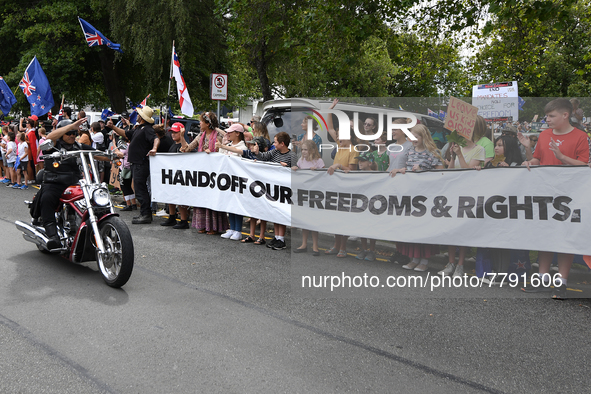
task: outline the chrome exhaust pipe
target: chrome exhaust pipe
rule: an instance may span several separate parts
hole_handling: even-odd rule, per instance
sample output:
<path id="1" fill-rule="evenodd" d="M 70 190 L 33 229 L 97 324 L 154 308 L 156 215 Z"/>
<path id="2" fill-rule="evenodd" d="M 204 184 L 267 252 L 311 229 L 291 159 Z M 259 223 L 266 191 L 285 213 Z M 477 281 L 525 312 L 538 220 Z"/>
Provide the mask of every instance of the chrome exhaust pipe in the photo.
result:
<path id="1" fill-rule="evenodd" d="M 34 243 L 43 247 L 47 250 L 47 245 L 48 239 L 46 236 L 30 225 L 25 223 L 21 221 L 16 221 L 15 224 L 18 230 L 22 231 L 24 239 L 30 242 Z"/>

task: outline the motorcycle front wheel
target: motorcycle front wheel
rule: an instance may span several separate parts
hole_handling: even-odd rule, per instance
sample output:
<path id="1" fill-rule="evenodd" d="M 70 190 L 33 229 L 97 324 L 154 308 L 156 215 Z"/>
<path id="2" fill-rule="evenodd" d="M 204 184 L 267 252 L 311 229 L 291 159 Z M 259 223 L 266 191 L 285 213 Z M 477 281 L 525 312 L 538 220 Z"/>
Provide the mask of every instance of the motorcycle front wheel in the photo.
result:
<path id="1" fill-rule="evenodd" d="M 99 231 L 105 250 L 104 254 L 100 253 L 97 248 L 96 255 L 98 265 L 104 280 L 109 286 L 118 288 L 126 284 L 130 277 L 133 269 L 134 259 L 134 250 L 132 238 L 129 230 L 126 224 L 118 217 L 110 217 L 99 223 Z"/>

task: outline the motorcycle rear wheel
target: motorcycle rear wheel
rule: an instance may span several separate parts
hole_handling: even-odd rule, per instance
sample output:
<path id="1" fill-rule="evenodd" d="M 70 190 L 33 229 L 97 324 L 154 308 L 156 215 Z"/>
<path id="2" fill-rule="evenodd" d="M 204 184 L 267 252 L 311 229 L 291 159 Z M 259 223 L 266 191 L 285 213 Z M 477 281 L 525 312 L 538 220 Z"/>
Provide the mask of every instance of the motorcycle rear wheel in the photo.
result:
<path id="1" fill-rule="evenodd" d="M 99 232 L 105 248 L 105 254 L 100 254 L 97 248 L 96 255 L 98 265 L 104 280 L 111 287 L 118 288 L 126 284 L 130 277 L 133 269 L 134 261 L 134 250 L 132 238 L 129 230 L 126 224 L 118 217 L 110 217 L 99 223 Z"/>

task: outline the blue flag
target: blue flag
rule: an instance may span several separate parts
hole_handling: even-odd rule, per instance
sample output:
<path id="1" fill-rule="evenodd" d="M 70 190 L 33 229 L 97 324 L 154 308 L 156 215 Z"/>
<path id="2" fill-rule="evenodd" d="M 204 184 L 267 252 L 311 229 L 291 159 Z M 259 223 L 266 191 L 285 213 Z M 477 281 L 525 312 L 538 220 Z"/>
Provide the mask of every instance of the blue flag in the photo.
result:
<path id="1" fill-rule="evenodd" d="M 121 49 L 119 44 L 114 43 L 109 40 L 100 32 L 87 22 L 79 17 L 78 18 L 81 26 L 85 36 L 87 42 L 89 47 L 104 45 L 112 49 L 124 53 Z"/>
<path id="2" fill-rule="evenodd" d="M 47 78 L 35 56 L 25 71 L 24 75 L 19 85 L 30 103 L 31 113 L 32 115 L 41 116 L 47 113 L 54 105 L 53 95 Z"/>
<path id="3" fill-rule="evenodd" d="M 518 109 L 519 111 L 523 111 L 523 105 L 525 104 L 525 100 L 523 98 L 519 97 L 518 98 Z"/>
<path id="4" fill-rule="evenodd" d="M 0 77 L 0 109 L 4 115 L 7 115 L 10 111 L 12 107 L 17 101 L 14 95 L 2 77 Z"/>
<path id="5" fill-rule="evenodd" d="M 108 109 L 104 109 L 101 114 L 101 119 L 106 122 L 108 118 L 114 115 L 115 115 L 115 113 Z"/>

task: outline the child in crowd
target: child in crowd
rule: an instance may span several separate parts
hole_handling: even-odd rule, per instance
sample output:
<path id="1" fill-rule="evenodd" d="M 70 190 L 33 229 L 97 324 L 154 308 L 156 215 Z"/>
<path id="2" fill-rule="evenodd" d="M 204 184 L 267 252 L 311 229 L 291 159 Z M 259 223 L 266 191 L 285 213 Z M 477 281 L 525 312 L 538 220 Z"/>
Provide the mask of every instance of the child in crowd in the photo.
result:
<path id="1" fill-rule="evenodd" d="M 168 209 L 169 215 L 168 219 L 160 224 L 162 226 L 169 226 L 175 229 L 189 229 L 190 227 L 188 222 L 189 212 L 188 206 L 179 205 L 178 208 L 180 216 L 180 220 L 177 224 L 177 216 L 176 212 L 177 208 L 177 204 L 168 204 Z M 168 153 L 179 153 L 182 145 L 180 139 L 184 139 L 185 129 L 182 123 L 176 121 L 169 130 L 171 139 L 173 143 L 169 148 Z"/>
<path id="2" fill-rule="evenodd" d="M 219 142 L 216 142 L 215 148 L 223 154 L 233 156 L 241 156 L 243 151 L 247 149 L 244 141 L 245 139 L 245 131 L 243 127 L 239 122 L 226 129 L 226 138 L 229 143 L 225 145 L 239 150 L 239 152 L 221 149 L 223 145 Z M 230 228 L 225 233 L 221 235 L 221 238 L 235 240 L 241 240 L 241 235 L 243 220 L 243 215 L 233 214 L 235 213 L 228 213 Z"/>
<path id="3" fill-rule="evenodd" d="M 17 184 L 16 179 L 16 172 L 14 167 L 16 162 L 17 154 L 17 145 L 15 141 L 15 132 L 11 130 L 8 134 L 7 153 L 6 155 L 7 159 L 7 165 L 9 170 L 10 178 L 10 182 L 5 185 L 8 187 L 13 187 L 13 185 Z"/>
<path id="4" fill-rule="evenodd" d="M 267 152 L 260 152 L 258 145 L 254 145 L 253 152 L 256 154 L 257 160 L 264 161 L 269 161 L 279 163 L 283 166 L 291 168 L 296 161 L 292 152 L 288 147 L 290 143 L 290 136 L 285 132 L 279 132 L 274 138 L 274 143 L 275 149 Z M 281 250 L 286 248 L 285 240 L 286 226 L 279 224 L 274 224 L 274 230 L 275 238 L 266 245 L 274 250 Z"/>
<path id="5" fill-rule="evenodd" d="M 256 160 L 256 154 L 252 152 L 257 149 L 261 152 L 266 152 L 267 150 L 266 140 L 263 136 L 259 136 L 245 143 L 249 146 L 249 149 L 242 150 L 233 146 L 230 146 L 219 144 L 220 151 L 225 150 L 241 154 L 244 159 Z M 255 241 L 255 232 L 258 219 L 250 217 L 250 228 L 249 236 L 240 241 L 243 243 L 253 243 L 256 245 L 262 245 L 266 244 L 264 237 L 267 222 L 263 220 L 260 220 L 260 237 Z"/>
<path id="6" fill-rule="evenodd" d="M 485 164 L 485 168 L 496 167 L 503 167 L 520 165 L 523 161 L 523 159 L 516 138 L 506 135 L 498 137 L 495 141 L 494 153 L 495 153 L 493 160 L 490 161 Z"/>
<path id="7" fill-rule="evenodd" d="M 326 118 L 328 131 L 332 138 L 337 142 L 338 148 L 335 155 L 333 165 L 327 168 L 327 173 L 332 176 L 337 168 L 347 173 L 352 170 L 357 170 L 358 162 L 357 164 L 359 153 L 354 148 L 356 141 L 353 130 L 353 120 L 349 126 L 351 139 L 345 139 L 339 138 L 339 132 L 333 126 L 332 114 Z M 335 234 L 335 242 L 333 246 L 324 253 L 330 255 L 335 254 L 340 258 L 344 258 L 347 256 L 346 247 L 348 236 L 339 234 Z M 334 109 L 339 100 L 335 99 L 329 109 Z M 341 129 L 347 125 L 340 125 Z"/>
<path id="8" fill-rule="evenodd" d="M 387 138 L 384 132 L 379 138 L 374 141 L 374 145 L 377 146 L 375 150 L 371 152 L 374 158 L 374 163 L 375 161 L 377 167 L 377 171 L 382 172 L 387 171 L 389 167 L 389 153 L 386 146 Z"/>
<path id="9" fill-rule="evenodd" d="M 413 146 L 409 149 L 406 166 L 400 169 L 391 171 L 391 176 L 395 176 L 397 172 L 403 174 L 407 171 L 423 171 L 435 169 L 443 169 L 443 160 L 439 151 L 426 126 L 419 124 L 410 129 L 411 133 L 416 137 L 416 141 L 412 141 Z M 402 266 L 402 268 L 422 272 L 427 270 L 429 257 L 438 253 L 439 249 L 437 245 L 422 244 L 397 242 L 396 247 L 400 253 L 412 259 L 410 263 Z"/>
<path id="10" fill-rule="evenodd" d="M 492 141 L 486 136 L 491 134 L 490 133 L 485 120 L 482 116 L 477 115 L 475 123 L 473 138 L 474 142 L 485 149 L 485 158 L 484 165 L 485 165 L 492 160 L 495 154 L 494 151 L 494 145 Z"/>
<path id="11" fill-rule="evenodd" d="M 589 139 L 586 133 L 572 126 L 569 121 L 572 114 L 573 108 L 569 100 L 562 98 L 550 101 L 545 107 L 546 121 L 549 127 L 539 135 L 538 143 L 532 159 L 522 163 L 529 168 L 535 165 L 586 165 L 589 161 Z M 558 265 L 561 285 L 555 288 L 552 298 L 557 299 L 565 299 L 567 280 L 573 260 L 573 254 L 557 253 Z M 543 281 L 547 283 L 550 279 L 548 275 L 554 254 L 553 252 L 539 251 L 538 257 L 539 265 L 539 272 Z M 536 292 L 551 291 L 549 286 L 530 286 L 521 288 L 526 292 Z"/>
<path id="12" fill-rule="evenodd" d="M 39 139 L 38 144 L 39 145 L 43 144 L 46 140 L 47 135 L 46 134 L 46 129 L 42 127 L 38 129 L 39 137 L 41 138 Z M 41 150 L 39 148 L 38 152 L 37 161 L 38 162 L 36 170 L 37 172 L 41 170 L 42 169 L 44 165 L 43 160 L 43 154 Z"/>
<path id="13" fill-rule="evenodd" d="M 16 183 L 12 187 L 16 189 L 28 189 L 28 173 L 27 169 L 28 165 L 28 146 L 27 139 L 25 133 L 18 133 L 18 143 L 17 152 L 20 162 L 16 169 Z M 21 174 L 24 174 L 24 182 L 25 183 L 21 184 Z"/>
<path id="14" fill-rule="evenodd" d="M 450 144 L 451 160 L 445 162 L 448 164 L 448 168 L 469 168 L 482 167 L 485 160 L 485 149 L 481 146 L 474 144 L 474 134 L 472 134 L 471 138 L 466 140 L 466 145 L 462 147 L 455 143 Z M 455 277 L 464 275 L 464 268 L 463 266 L 467 249 L 464 245 L 459 247 L 459 258 L 457 266 L 455 262 L 456 246 L 449 245 L 448 248 L 448 253 L 449 261 L 443 270 L 438 272 L 439 275 L 452 275 Z"/>
<path id="15" fill-rule="evenodd" d="M 292 170 L 305 169 L 316 170 L 314 169 L 324 168 L 325 164 L 319 152 L 315 141 L 307 139 L 301 142 L 301 151 L 302 155 L 300 159 L 298 160 L 297 165 L 292 167 Z M 320 254 L 318 248 L 318 231 L 310 231 L 306 229 L 302 229 L 302 243 L 300 247 L 292 251 L 295 253 L 302 253 L 307 252 L 307 246 L 308 234 L 311 232 L 313 244 L 312 250 L 313 252 L 313 256 L 319 256 Z"/>
<path id="16" fill-rule="evenodd" d="M 408 150 L 412 147 L 412 142 L 407 139 L 407 135 L 400 129 L 394 129 L 392 136 L 398 146 L 395 146 L 389 149 L 388 153 L 389 159 L 389 166 L 387 170 L 391 171 L 396 169 L 405 168 L 408 154 Z M 408 124 L 407 119 L 395 119 L 392 124 Z"/>
<path id="17" fill-rule="evenodd" d="M 0 148 L 2 159 L 2 175 L 3 177 L 0 183 L 10 183 L 10 175 L 8 166 L 7 161 L 6 152 L 6 148 L 8 141 L 8 137 L 7 135 L 9 130 L 8 126 L 2 126 L 2 136 L 0 142 Z"/>
<path id="18" fill-rule="evenodd" d="M 360 260 L 373 261 L 375 260 L 375 249 L 376 239 L 369 239 L 369 249 L 368 246 L 368 238 L 360 238 L 361 246 L 361 251 L 357 254 L 356 259 Z M 364 152 L 359 155 L 358 162 L 358 166 L 360 171 L 376 171 L 378 167 L 377 163 L 375 161 L 375 157 L 372 152 Z"/>

